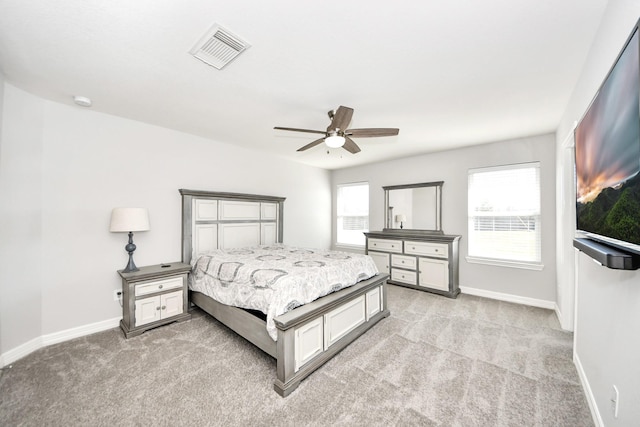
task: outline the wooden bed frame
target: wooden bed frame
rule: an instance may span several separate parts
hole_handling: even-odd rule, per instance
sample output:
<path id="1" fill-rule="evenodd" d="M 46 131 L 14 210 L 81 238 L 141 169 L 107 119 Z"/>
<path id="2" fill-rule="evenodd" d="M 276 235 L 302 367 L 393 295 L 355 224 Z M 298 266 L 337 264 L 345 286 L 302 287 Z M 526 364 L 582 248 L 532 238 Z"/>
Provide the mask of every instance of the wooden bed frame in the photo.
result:
<path id="1" fill-rule="evenodd" d="M 302 306 L 275 318 L 277 342 L 270 337 L 266 329 L 266 321 L 243 309 L 222 304 L 199 292 L 190 292 L 190 301 L 277 360 L 277 376 L 273 388 L 283 397 L 289 395 L 305 378 L 382 319 L 388 316 L 386 282 L 388 275 L 380 274 L 371 278 Z M 182 201 L 182 261 L 189 264 L 192 257 L 211 249 L 240 247 L 261 244 L 282 243 L 283 205 L 285 198 L 234 193 L 210 192 L 181 189 Z"/>

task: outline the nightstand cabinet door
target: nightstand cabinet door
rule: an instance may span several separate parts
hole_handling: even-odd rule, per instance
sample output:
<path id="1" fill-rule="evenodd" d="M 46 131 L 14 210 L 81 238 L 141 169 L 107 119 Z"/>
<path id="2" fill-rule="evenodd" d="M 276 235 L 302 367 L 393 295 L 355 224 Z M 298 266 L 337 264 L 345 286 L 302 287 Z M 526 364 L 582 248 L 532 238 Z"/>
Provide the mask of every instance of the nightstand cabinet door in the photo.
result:
<path id="1" fill-rule="evenodd" d="M 179 291 L 137 300 L 135 302 L 135 326 L 137 327 L 160 320 L 166 319 L 179 314 L 183 313 L 183 290 Z"/>
<path id="2" fill-rule="evenodd" d="M 183 292 L 181 289 L 180 291 L 167 294 L 161 295 L 161 318 L 165 318 L 175 316 L 179 314 L 183 313 Z"/>
<path id="3" fill-rule="evenodd" d="M 136 327 L 157 321 L 161 319 L 160 296 L 151 297 L 135 301 L 135 325 Z"/>

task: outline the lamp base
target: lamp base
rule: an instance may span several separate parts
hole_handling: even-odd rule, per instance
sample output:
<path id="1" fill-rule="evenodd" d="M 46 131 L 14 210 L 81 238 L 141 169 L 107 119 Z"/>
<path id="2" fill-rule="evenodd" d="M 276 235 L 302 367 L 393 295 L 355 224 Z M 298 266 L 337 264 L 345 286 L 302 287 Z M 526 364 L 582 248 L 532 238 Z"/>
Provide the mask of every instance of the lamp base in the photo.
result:
<path id="1" fill-rule="evenodd" d="M 129 231 L 128 236 L 129 238 L 128 243 L 125 248 L 129 255 L 129 259 L 128 263 L 122 273 L 127 273 L 132 272 L 139 271 L 133 260 L 133 254 L 137 246 L 133 242 L 133 233 Z"/>
<path id="2" fill-rule="evenodd" d="M 134 272 L 139 270 L 135 264 L 132 257 L 132 255 L 130 252 L 129 256 L 129 260 L 125 268 L 122 272 L 125 273 Z"/>

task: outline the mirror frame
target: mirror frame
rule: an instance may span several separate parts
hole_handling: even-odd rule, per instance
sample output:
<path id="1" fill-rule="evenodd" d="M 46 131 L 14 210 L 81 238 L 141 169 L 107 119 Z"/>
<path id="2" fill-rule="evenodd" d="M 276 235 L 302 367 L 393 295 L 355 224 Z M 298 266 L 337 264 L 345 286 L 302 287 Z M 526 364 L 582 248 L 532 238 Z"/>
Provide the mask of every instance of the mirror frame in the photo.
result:
<path id="1" fill-rule="evenodd" d="M 431 182 L 411 184 L 401 185 L 383 186 L 385 203 L 384 210 L 384 222 L 385 228 L 383 228 L 383 232 L 411 232 L 432 233 L 443 234 L 442 227 L 442 187 L 445 181 L 437 181 L 435 182 Z M 406 189 L 422 188 L 424 187 L 435 187 L 436 191 L 436 228 L 431 230 L 423 229 L 399 229 L 389 227 L 391 218 L 389 216 L 389 191 L 395 190 Z"/>

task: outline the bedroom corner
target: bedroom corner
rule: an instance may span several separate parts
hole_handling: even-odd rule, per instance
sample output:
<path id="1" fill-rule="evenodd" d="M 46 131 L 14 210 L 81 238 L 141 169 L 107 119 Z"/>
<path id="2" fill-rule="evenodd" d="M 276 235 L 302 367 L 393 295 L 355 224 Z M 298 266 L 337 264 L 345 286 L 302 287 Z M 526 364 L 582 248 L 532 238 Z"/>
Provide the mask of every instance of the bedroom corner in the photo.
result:
<path id="1" fill-rule="evenodd" d="M 122 310 L 112 293 L 122 285 L 116 271 L 126 264 L 127 256 L 121 236 L 109 232 L 109 214 L 115 206 L 148 206 L 152 231 L 136 234 L 136 264 L 142 266 L 180 260 L 180 226 L 181 204 L 178 188 L 189 188 L 284 195 L 289 200 L 283 216 L 288 219 L 284 231 L 285 242 L 299 246 L 330 247 L 330 179 L 328 171 L 193 135 L 43 99 L 4 83 L 2 144 L 0 155 L 0 187 L 3 199 L 12 203 L 2 203 L 2 307 L 0 317 L 3 363 L 10 363 L 43 346 L 117 326 Z"/>

